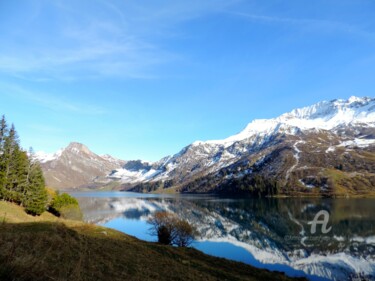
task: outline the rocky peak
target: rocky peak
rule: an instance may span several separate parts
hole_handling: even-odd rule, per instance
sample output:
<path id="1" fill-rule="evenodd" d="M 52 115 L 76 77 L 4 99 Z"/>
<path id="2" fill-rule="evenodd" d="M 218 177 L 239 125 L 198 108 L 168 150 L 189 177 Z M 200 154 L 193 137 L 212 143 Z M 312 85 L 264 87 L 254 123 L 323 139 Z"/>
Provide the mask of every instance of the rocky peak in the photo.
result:
<path id="1" fill-rule="evenodd" d="M 100 177 L 104 177 L 113 170 L 119 168 L 126 162 L 108 155 L 104 156 L 100 156 L 91 151 L 88 147 L 83 144 L 76 142 L 72 142 L 66 147 L 53 154 L 48 154 L 40 152 L 36 154 L 44 172 L 47 185 L 56 188 L 71 188 L 93 184 L 98 181 Z"/>
<path id="2" fill-rule="evenodd" d="M 88 147 L 81 143 L 75 142 L 71 142 L 65 149 L 64 151 L 68 151 L 76 154 L 80 154 L 81 153 L 86 154 L 88 155 L 93 154 L 89 149 Z"/>

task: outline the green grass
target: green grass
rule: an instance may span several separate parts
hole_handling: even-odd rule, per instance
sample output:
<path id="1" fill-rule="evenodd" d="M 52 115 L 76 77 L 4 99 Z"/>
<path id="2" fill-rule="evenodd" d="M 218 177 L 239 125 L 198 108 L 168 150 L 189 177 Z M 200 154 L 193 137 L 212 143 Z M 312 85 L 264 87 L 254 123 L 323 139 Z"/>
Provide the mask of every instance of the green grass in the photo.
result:
<path id="1" fill-rule="evenodd" d="M 331 178 L 334 183 L 334 188 L 332 192 L 334 196 L 339 197 L 375 197 L 375 190 L 373 186 L 369 181 L 370 174 L 366 175 L 360 174 L 355 175 L 351 175 L 351 173 L 347 173 L 334 169 L 325 169 L 325 175 Z"/>
<path id="2" fill-rule="evenodd" d="M 120 280 L 292 280 L 283 274 L 255 268 L 245 264 L 206 255 L 192 248 L 178 248 L 142 241 L 114 230 L 81 222 L 59 219 L 50 214 L 46 213 L 39 217 L 28 216 L 21 207 L 5 202 L 0 202 L 0 280 L 109 280 L 113 281 Z"/>

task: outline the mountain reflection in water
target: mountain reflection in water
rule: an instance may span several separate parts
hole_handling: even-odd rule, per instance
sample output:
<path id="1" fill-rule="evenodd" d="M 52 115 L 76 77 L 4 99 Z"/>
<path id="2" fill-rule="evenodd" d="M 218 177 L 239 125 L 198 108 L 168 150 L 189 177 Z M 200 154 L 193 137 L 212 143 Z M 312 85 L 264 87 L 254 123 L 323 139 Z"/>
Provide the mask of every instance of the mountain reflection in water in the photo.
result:
<path id="1" fill-rule="evenodd" d="M 78 199 L 86 221 L 107 226 L 148 241 L 155 241 L 148 231 L 147 219 L 156 211 L 161 210 L 171 212 L 195 225 L 200 234 L 193 246 L 209 254 L 245 262 L 258 267 L 287 272 L 289 276 L 305 276 L 312 280 L 375 280 L 375 199 L 328 199 L 306 198 L 275 198 L 253 199 L 224 198 L 209 196 L 156 195 L 119 192 L 83 192 L 71 194 Z M 311 223 L 317 213 L 322 210 L 328 212 L 329 218 L 327 225 L 328 233 L 322 233 L 322 216 L 317 219 L 316 233 L 311 233 Z"/>

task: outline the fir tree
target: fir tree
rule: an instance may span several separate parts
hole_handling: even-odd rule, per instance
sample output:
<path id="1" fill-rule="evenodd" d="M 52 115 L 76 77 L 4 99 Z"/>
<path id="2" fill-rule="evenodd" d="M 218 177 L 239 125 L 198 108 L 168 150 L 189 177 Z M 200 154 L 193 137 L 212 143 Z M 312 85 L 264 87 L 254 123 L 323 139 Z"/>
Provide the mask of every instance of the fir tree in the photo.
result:
<path id="1" fill-rule="evenodd" d="M 5 161 L 4 148 L 5 138 L 8 132 L 7 127 L 5 116 L 3 115 L 1 120 L 0 127 L 0 199 L 3 199 L 5 194 L 5 175 L 6 165 Z"/>
<path id="2" fill-rule="evenodd" d="M 4 187 L 5 191 L 5 199 L 9 201 L 19 203 L 19 197 L 16 191 L 18 185 L 18 181 L 20 180 L 19 176 L 22 172 L 22 168 L 20 165 L 21 150 L 20 149 L 17 134 L 13 123 L 10 130 L 9 129 L 9 134 L 5 136 L 4 141 L 4 151 L 3 156 L 5 167 Z"/>
<path id="3" fill-rule="evenodd" d="M 8 130 L 7 124 L 4 115 L 0 122 L 0 199 L 9 201 L 24 205 L 27 212 L 37 215 L 41 214 L 46 208 L 47 201 L 48 199 L 42 170 L 37 162 L 33 160 L 32 151 L 29 158 L 27 154 L 20 146 L 18 137 L 14 125 Z"/>
<path id="4" fill-rule="evenodd" d="M 13 181 L 13 187 L 12 191 L 16 193 L 17 194 L 15 199 L 14 199 L 17 203 L 22 205 L 25 198 L 26 190 L 28 189 L 29 185 L 28 179 L 31 162 L 28 157 L 26 152 L 22 150 L 18 149 L 15 151 L 14 164 Z"/>
<path id="5" fill-rule="evenodd" d="M 1 120 L 0 123 L 0 151 L 2 151 L 4 138 L 6 136 L 7 132 L 7 126 L 5 116 L 3 115 Z"/>
<path id="6" fill-rule="evenodd" d="M 35 215 L 39 215 L 45 211 L 47 203 L 48 198 L 47 196 L 47 192 L 45 188 L 45 183 L 42 171 L 38 163 L 32 163 L 28 174 L 27 181 L 27 188 L 25 191 L 25 195 L 23 203 L 27 212 Z"/>

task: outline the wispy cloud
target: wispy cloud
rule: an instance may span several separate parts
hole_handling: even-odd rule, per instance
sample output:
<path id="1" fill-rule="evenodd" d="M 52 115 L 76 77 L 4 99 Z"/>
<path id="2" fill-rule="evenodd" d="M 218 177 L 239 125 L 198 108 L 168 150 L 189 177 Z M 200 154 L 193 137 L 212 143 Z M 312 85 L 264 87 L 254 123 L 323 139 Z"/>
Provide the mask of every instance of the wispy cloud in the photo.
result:
<path id="1" fill-rule="evenodd" d="M 323 32 L 337 32 L 349 33 L 355 35 L 364 37 L 370 39 L 375 39 L 375 33 L 366 30 L 357 26 L 345 23 L 332 20 L 319 19 L 299 18 L 282 17 L 254 14 L 239 12 L 227 12 L 233 15 L 242 17 L 255 22 L 260 22 L 267 23 L 292 25 L 292 26 Z"/>
<path id="2" fill-rule="evenodd" d="M 150 0 L 143 4 L 133 3 L 117 3 L 109 1 L 97 0 L 91 6 L 85 6 L 77 2 L 56 1 L 50 2 L 44 1 L 42 5 L 36 0 L 34 6 L 34 12 L 24 22 L 30 26 L 19 26 L 13 31 L 11 27 L 0 41 L 0 72 L 35 80 L 52 79 L 69 80 L 83 78 L 113 77 L 136 78 L 153 78 L 158 74 L 154 67 L 180 60 L 180 55 L 163 48 L 158 37 L 165 36 L 175 23 L 194 18 L 205 13 L 209 13 L 238 1 L 211 0 L 203 1 L 166 1 L 161 4 Z M 12 39 L 20 35 L 25 44 L 17 44 Z M 27 29 L 31 30 L 31 34 L 27 34 Z"/>
<path id="3" fill-rule="evenodd" d="M 104 108 L 88 104 L 82 104 L 61 98 L 54 95 L 38 92 L 27 90 L 19 86 L 10 84 L 0 83 L 0 88 L 4 94 L 24 101 L 30 102 L 36 105 L 55 111 L 61 111 L 80 114 L 89 115 L 101 115 L 106 113 L 106 110 Z"/>
<path id="4" fill-rule="evenodd" d="M 29 50 L 27 54 L 14 56 L 7 54 L 0 55 L 0 71 L 17 74 L 31 74 L 31 77 L 38 78 L 44 78 L 63 79 L 68 80 L 76 78 L 105 75 L 121 76 L 135 78 L 144 78 L 147 76 L 148 68 L 156 64 L 167 62 L 172 56 L 162 52 L 155 47 L 133 39 L 121 40 L 116 40 L 116 38 L 104 38 L 98 33 L 101 32 L 109 34 L 108 29 L 112 27 L 103 23 L 96 23 L 84 30 L 78 30 L 70 31 L 66 29 L 63 31 L 66 42 L 70 43 L 66 46 L 56 46 L 38 47 L 28 46 Z"/>

